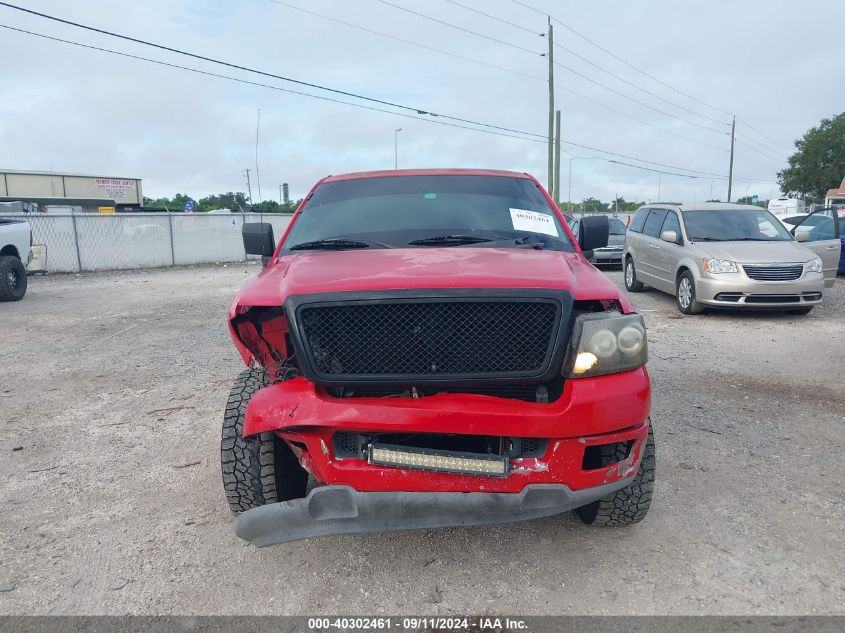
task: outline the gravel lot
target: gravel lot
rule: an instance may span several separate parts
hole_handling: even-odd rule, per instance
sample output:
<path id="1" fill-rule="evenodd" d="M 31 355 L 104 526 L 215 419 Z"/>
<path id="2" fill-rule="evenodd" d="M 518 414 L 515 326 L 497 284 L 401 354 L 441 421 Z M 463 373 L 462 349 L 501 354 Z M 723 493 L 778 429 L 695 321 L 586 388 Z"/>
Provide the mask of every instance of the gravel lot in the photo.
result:
<path id="1" fill-rule="evenodd" d="M 216 267 L 34 278 L 23 302 L 0 305 L 0 480 L 0 613 L 146 614 L 387 613 L 772 614 L 845 613 L 845 495 L 845 390 L 842 382 L 845 353 L 845 278 L 808 317 L 762 314 L 680 316 L 671 297 L 653 291 L 632 296 L 649 325 L 658 467 L 657 492 L 645 522 L 630 529 L 589 529 L 568 514 L 516 525 L 326 538 L 257 550 L 235 538 L 219 475 L 220 418 L 230 383 L 241 366 L 225 327 L 225 308 L 256 266 Z M 621 273 L 608 274 L 621 287 Z"/>

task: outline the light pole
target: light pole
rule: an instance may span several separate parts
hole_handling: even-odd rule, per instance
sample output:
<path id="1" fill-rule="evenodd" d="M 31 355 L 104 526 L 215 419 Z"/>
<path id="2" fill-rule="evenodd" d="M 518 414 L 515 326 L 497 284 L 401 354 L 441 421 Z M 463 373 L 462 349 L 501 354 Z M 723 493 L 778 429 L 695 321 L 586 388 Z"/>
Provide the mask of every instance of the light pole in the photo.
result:
<path id="1" fill-rule="evenodd" d="M 395 154 L 394 169 L 398 171 L 398 134 L 403 128 L 399 128 L 395 130 L 394 136 Z"/>
<path id="2" fill-rule="evenodd" d="M 280 202 L 279 200 L 280 207 L 283 203 L 282 193 L 282 189 L 283 185 L 281 183 L 279 186 L 279 187 Z"/>
<path id="3" fill-rule="evenodd" d="M 661 202 L 661 180 L 662 174 L 658 173 L 658 185 L 657 202 Z"/>

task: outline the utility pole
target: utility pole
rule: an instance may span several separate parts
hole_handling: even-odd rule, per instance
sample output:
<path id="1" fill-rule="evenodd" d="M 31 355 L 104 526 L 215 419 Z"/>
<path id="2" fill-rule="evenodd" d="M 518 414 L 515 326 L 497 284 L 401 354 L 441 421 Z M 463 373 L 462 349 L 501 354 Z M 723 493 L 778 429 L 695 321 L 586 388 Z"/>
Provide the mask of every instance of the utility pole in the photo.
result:
<path id="1" fill-rule="evenodd" d="M 283 185 L 281 183 L 279 186 L 279 203 L 281 206 L 283 202 L 282 189 Z"/>
<path id="2" fill-rule="evenodd" d="M 568 182 L 568 197 L 567 195 L 568 203 L 568 209 L 571 216 L 572 213 L 571 193 L 572 175 L 572 164 L 573 158 L 571 155 L 569 159 Z"/>
<path id="3" fill-rule="evenodd" d="M 250 177 L 250 169 L 245 169 L 244 172 L 245 174 L 248 191 L 248 193 L 250 204 L 252 204 L 251 190 Z"/>
<path id="4" fill-rule="evenodd" d="M 732 177 L 734 158 L 735 129 L 736 118 L 735 114 L 732 121 L 731 136 L 730 163 L 729 172 L 728 191 L 727 198 L 727 202 L 731 203 L 732 181 Z"/>
<path id="5" fill-rule="evenodd" d="M 555 167 L 554 172 L 553 199 L 557 207 L 560 202 L 560 163 L 561 141 L 561 111 L 557 110 L 555 113 L 555 125 L 556 129 L 555 134 L 555 142 L 554 163 Z"/>
<path id="6" fill-rule="evenodd" d="M 255 149 L 255 167 L 259 198 L 259 202 L 261 202 L 261 197 L 260 178 L 258 156 L 259 133 L 260 125 L 260 107 L 257 114 L 256 140 Z"/>
<path id="7" fill-rule="evenodd" d="M 658 190 L 657 201 L 655 202 L 660 202 L 661 200 L 661 180 L 662 174 L 658 173 Z"/>
<path id="8" fill-rule="evenodd" d="M 554 156 L 553 143 L 555 119 L 554 98 L 554 73 L 553 50 L 553 28 L 550 16 L 548 16 L 548 53 L 549 75 L 549 100 L 548 123 L 548 179 L 547 184 L 551 195 L 554 201 L 556 194 L 554 187 Z"/>
<path id="9" fill-rule="evenodd" d="M 394 169 L 398 171 L 398 133 L 402 131 L 402 127 L 395 130 L 394 135 L 394 144 L 395 154 Z"/>

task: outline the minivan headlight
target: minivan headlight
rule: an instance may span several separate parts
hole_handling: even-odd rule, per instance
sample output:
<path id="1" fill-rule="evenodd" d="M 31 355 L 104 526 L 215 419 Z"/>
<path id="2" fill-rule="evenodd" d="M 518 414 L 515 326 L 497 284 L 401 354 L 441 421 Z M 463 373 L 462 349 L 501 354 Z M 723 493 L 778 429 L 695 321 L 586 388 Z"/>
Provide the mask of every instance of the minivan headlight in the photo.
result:
<path id="1" fill-rule="evenodd" d="M 817 257 L 817 258 L 811 260 L 805 263 L 804 268 L 805 266 L 805 272 L 822 272 L 822 263 L 821 259 Z"/>
<path id="2" fill-rule="evenodd" d="M 705 272 L 712 273 L 733 273 L 737 272 L 737 268 L 736 263 L 732 261 L 719 259 L 705 258 L 703 261 L 703 267 Z"/>
<path id="3" fill-rule="evenodd" d="M 569 378 L 589 377 L 621 372 L 643 366 L 647 361 L 647 339 L 643 316 L 636 314 L 623 315 L 616 313 L 592 313 L 578 316 L 575 322 L 564 372 Z"/>

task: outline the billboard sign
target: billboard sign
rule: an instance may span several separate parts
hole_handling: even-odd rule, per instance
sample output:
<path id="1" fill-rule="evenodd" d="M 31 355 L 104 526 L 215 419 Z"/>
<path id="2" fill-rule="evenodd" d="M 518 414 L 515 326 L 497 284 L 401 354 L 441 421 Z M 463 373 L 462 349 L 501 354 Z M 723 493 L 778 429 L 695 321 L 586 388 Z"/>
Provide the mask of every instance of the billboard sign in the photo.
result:
<path id="1" fill-rule="evenodd" d="M 96 187 L 104 192 L 107 198 L 118 200 L 126 197 L 128 192 L 135 191 L 136 187 L 136 181 L 131 179 L 96 178 L 95 183 Z"/>

